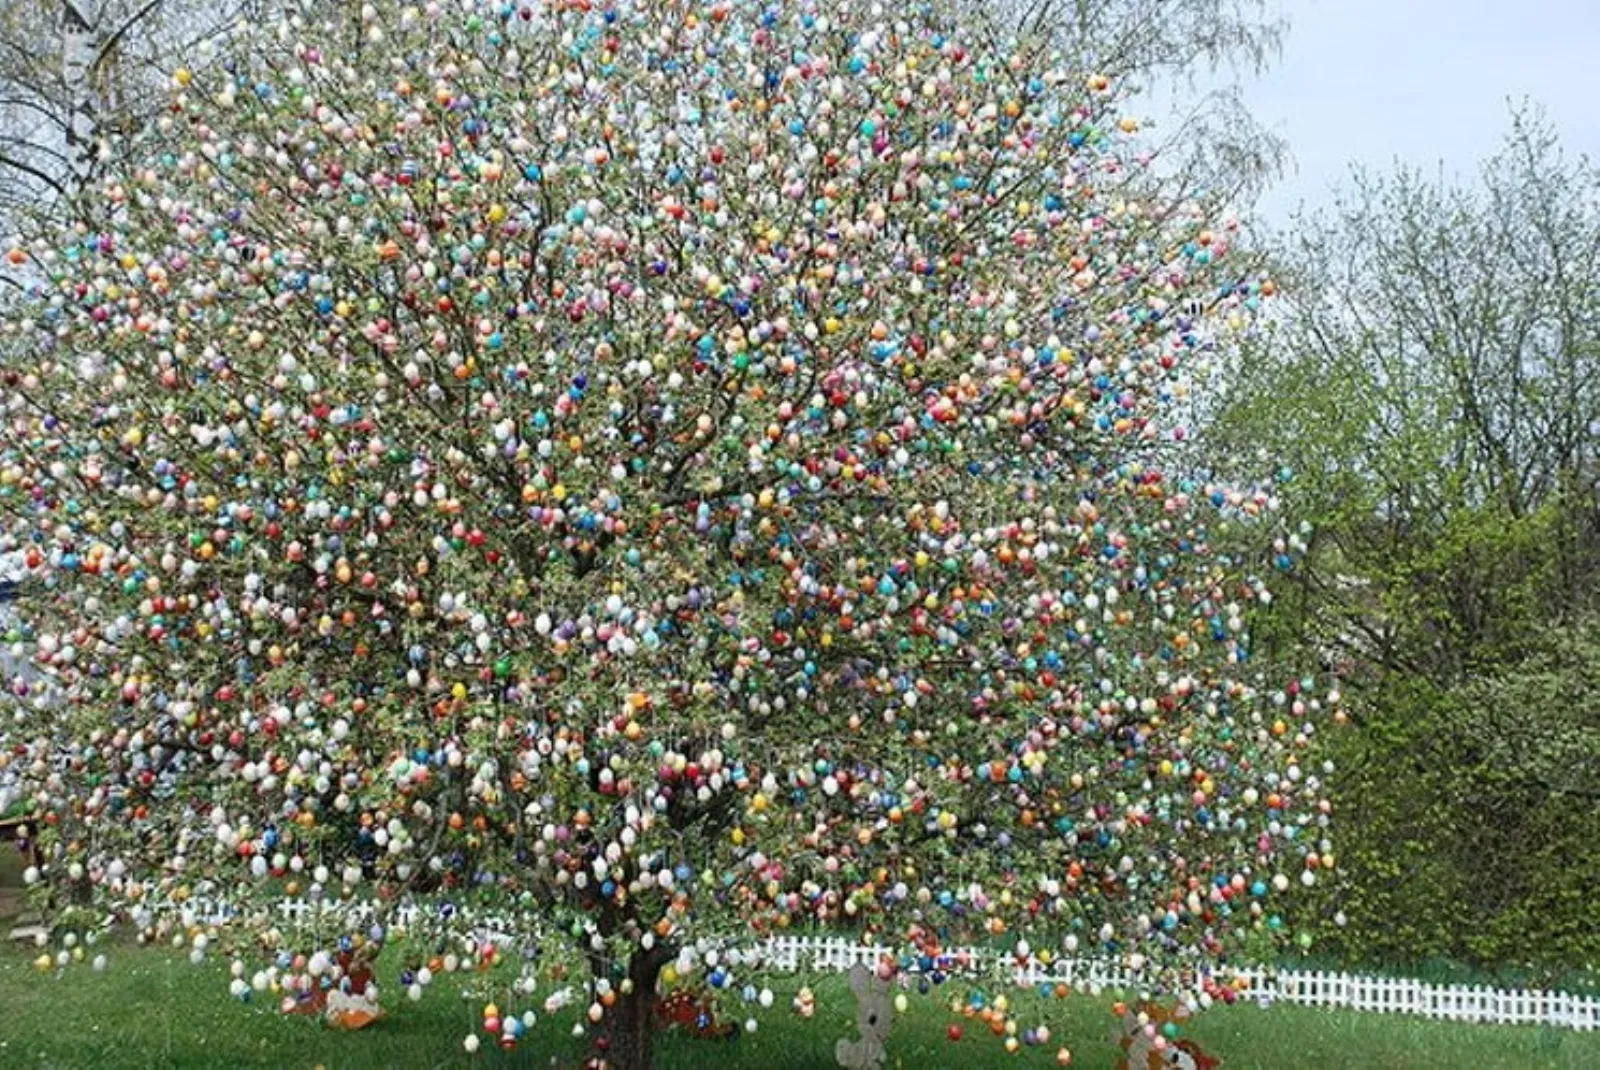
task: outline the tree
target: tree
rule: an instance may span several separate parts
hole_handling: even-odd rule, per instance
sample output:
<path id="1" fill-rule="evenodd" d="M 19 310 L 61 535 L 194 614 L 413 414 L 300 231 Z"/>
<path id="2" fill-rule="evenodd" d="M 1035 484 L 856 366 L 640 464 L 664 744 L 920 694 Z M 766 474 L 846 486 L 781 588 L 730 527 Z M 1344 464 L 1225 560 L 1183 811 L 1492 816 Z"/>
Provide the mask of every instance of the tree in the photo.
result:
<path id="1" fill-rule="evenodd" d="M 1263 689 L 1248 664 L 1248 609 L 1267 595 L 1257 548 L 1275 532 L 1272 489 L 1218 487 L 1161 470 L 1190 374 L 1248 328 L 1264 286 L 1215 201 L 1163 186 L 1140 167 L 1115 83 L 1065 64 L 1036 40 L 950 20 L 936 4 L 883 15 L 841 2 L 768 9 L 731 5 L 405 7 L 373 2 L 358 21 L 288 21 L 244 48 L 231 71 L 176 72 L 171 106 L 104 188 L 109 222 L 14 249 L 45 281 L 11 319 L 0 506 L 29 570 L 16 640 L 54 682 L 62 707 L 20 714 L 6 742 L 50 855 L 41 881 L 115 909 L 206 879 L 239 889 L 247 927 L 280 944 L 270 905 L 289 891 L 487 899 L 523 917 L 544 958 L 588 967 L 601 1053 L 617 1067 L 648 1066 L 657 980 L 703 966 L 707 952 L 805 921 L 859 929 L 908 947 L 975 936 L 1098 949 L 1176 968 L 1225 955 L 1235 930 L 1276 928 L 1279 898 L 1321 866 L 1327 811 L 1308 749 L 1331 693 L 1308 677 Z"/>
<path id="2" fill-rule="evenodd" d="M 1287 151 L 1282 140 L 1252 120 L 1237 88 L 1218 81 L 1222 74 L 1260 73 L 1277 57 L 1289 25 L 1268 0 L 1093 0 L 976 0 L 975 5 L 1029 34 L 1047 37 L 1068 67 L 1099 72 L 1141 99 L 1168 98 L 1175 123 L 1145 144 L 1145 152 L 1190 183 L 1202 183 L 1221 196 L 1244 204 L 1279 174 Z"/>
<path id="3" fill-rule="evenodd" d="M 1274 334 L 1239 364 L 1227 405 L 1207 431 L 1218 461 L 1269 454 L 1299 472 L 1303 499 L 1336 566 L 1356 574 L 1380 570 L 1397 584 L 1381 584 L 1391 602 L 1375 613 L 1369 588 L 1348 587 L 1337 631 L 1361 633 L 1362 654 L 1390 668 L 1406 668 L 1395 657 L 1419 658 L 1453 684 L 1473 669 L 1471 651 L 1513 652 L 1522 629 L 1513 602 L 1526 596 L 1524 580 L 1540 573 L 1556 615 L 1570 621 L 1591 610 L 1597 547 L 1596 435 L 1600 432 L 1600 396 L 1595 386 L 1600 344 L 1600 176 L 1587 160 L 1567 157 L 1547 124 L 1528 110 L 1516 114 L 1504 149 L 1486 164 L 1478 185 L 1455 187 L 1404 168 L 1389 176 L 1359 173 L 1333 214 L 1303 221 L 1279 255 L 1290 290 Z M 1475 553 L 1462 542 L 1510 537 L 1519 524 L 1540 539 L 1525 554 Z M 1372 630 L 1406 626 L 1415 625 L 1406 655 Z M 1298 576 L 1331 591 L 1329 569 L 1320 566 Z"/>
<path id="4" fill-rule="evenodd" d="M 0 12 L 0 208 L 8 217 L 46 207 L 73 212 L 83 207 L 79 194 L 93 187 L 96 177 L 124 140 L 159 108 L 168 56 L 203 54 L 252 3 L 195 3 L 188 0 L 17 0 Z"/>
<path id="5" fill-rule="evenodd" d="M 1360 801 L 1363 819 L 1344 834 L 1348 906 L 1347 950 L 1416 959 L 1445 955 L 1490 968 L 1510 963 L 1576 966 L 1594 958 L 1576 866 L 1600 830 L 1581 784 L 1597 757 L 1585 654 L 1595 621 L 1600 534 L 1595 438 L 1600 429 L 1600 174 L 1588 160 L 1568 156 L 1538 112 L 1524 108 L 1476 183 L 1456 186 L 1409 169 L 1357 175 L 1332 212 L 1297 225 L 1278 255 L 1285 292 L 1272 329 L 1242 351 L 1222 404 L 1203 434 L 1219 472 L 1247 470 L 1268 455 L 1294 471 L 1288 500 L 1315 528 L 1310 547 L 1266 628 L 1291 647 L 1309 642 L 1346 667 L 1360 729 L 1340 740 L 1335 796 Z"/>

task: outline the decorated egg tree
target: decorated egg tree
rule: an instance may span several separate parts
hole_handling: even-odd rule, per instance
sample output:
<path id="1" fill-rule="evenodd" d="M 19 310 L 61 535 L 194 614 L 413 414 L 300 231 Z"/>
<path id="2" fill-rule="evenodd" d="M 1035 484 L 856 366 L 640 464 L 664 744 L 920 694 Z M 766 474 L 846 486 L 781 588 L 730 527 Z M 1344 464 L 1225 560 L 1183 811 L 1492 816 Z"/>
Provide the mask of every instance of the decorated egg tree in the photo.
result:
<path id="1" fill-rule="evenodd" d="M 273 904 L 287 896 L 500 906 L 522 920 L 542 960 L 588 970 L 597 1053 L 619 1067 L 648 1065 L 656 984 L 784 928 L 819 923 L 906 948 L 910 966 L 936 942 L 1014 940 L 1019 959 L 1076 951 L 1182 967 L 1214 960 L 1273 919 L 1276 899 L 1331 862 L 1310 740 L 1333 695 L 1314 680 L 1256 681 L 1245 616 L 1296 546 L 1279 535 L 1271 488 L 1228 489 L 1179 476 L 1188 390 L 1252 321 L 1272 286 L 1233 251 L 1238 228 L 1209 197 L 1156 176 L 1116 83 L 1060 64 L 1048 46 L 934 5 L 568 0 L 559 3 L 370 5 L 244 34 L 213 69 L 175 72 L 170 109 L 102 190 L 100 223 L 18 242 L 9 256 L 38 283 L 6 316 L 0 503 L 7 545 L 26 565 L 10 645 L 33 665 L 6 717 L 4 760 L 45 847 L 36 878 L 58 908 L 118 913 L 208 887 L 226 888 L 267 954 L 318 951 L 323 985 L 338 980 L 333 948 L 302 947 Z M 384 939 L 384 916 L 343 944 Z M 718 985 L 760 969 L 740 958 Z"/>

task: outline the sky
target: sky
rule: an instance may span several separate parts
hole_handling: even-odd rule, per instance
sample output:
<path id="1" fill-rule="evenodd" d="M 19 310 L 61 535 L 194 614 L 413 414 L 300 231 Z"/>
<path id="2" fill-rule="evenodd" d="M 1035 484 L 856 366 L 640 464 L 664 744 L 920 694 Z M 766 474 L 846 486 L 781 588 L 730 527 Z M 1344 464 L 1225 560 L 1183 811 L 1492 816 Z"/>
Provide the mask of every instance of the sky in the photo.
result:
<path id="1" fill-rule="evenodd" d="M 1287 224 L 1295 207 L 1327 205 L 1331 189 L 1347 180 L 1351 163 L 1386 169 L 1397 159 L 1433 170 L 1442 162 L 1445 174 L 1470 179 L 1482 159 L 1495 153 L 1510 125 L 1509 100 L 1528 99 L 1543 107 L 1567 150 L 1600 162 L 1600 0 L 1278 0 L 1291 25 L 1280 57 L 1264 75 L 1238 78 L 1246 105 L 1266 128 L 1286 139 L 1292 157 L 1286 173 L 1257 205 L 1256 218 L 1276 228 Z"/>

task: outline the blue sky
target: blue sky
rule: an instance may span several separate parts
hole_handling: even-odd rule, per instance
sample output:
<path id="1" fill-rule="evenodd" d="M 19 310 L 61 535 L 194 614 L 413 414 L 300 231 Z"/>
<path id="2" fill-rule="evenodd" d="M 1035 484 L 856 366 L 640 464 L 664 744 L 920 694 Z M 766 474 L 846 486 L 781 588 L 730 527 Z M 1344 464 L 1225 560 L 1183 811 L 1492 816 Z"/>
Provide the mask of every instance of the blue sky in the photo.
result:
<path id="1" fill-rule="evenodd" d="M 1600 0 L 1278 0 L 1291 25 L 1281 56 L 1264 75 L 1240 78 L 1246 105 L 1267 128 L 1286 138 L 1293 158 L 1288 171 L 1258 206 L 1257 218 L 1281 227 L 1298 204 L 1327 204 L 1329 188 L 1346 180 L 1351 162 L 1385 168 L 1397 159 L 1431 169 L 1442 161 L 1446 173 L 1470 178 L 1480 160 L 1496 151 L 1509 125 L 1508 98 L 1529 98 L 1544 108 L 1567 149 L 1600 161 Z"/>

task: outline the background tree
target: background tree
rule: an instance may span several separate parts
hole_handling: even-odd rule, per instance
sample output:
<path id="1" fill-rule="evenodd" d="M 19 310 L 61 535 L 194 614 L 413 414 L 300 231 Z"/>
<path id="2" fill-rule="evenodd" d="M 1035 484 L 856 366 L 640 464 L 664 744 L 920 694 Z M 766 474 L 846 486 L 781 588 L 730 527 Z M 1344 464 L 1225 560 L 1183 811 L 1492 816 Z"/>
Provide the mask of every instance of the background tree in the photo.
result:
<path id="1" fill-rule="evenodd" d="M 1584 913 L 1585 858 L 1595 834 L 1592 773 L 1600 714 L 1587 683 L 1600 539 L 1595 446 L 1600 426 L 1600 176 L 1587 160 L 1569 158 L 1538 114 L 1524 110 L 1476 185 L 1459 187 L 1405 169 L 1386 176 L 1361 174 L 1333 213 L 1297 226 L 1281 251 L 1287 293 L 1276 328 L 1233 371 L 1226 403 L 1207 432 L 1221 471 L 1263 455 L 1284 459 L 1296 473 L 1291 499 L 1316 528 L 1308 566 L 1299 569 L 1271 627 L 1289 644 L 1310 640 L 1344 665 L 1363 699 L 1338 788 L 1364 815 L 1348 844 L 1352 928 L 1340 938 L 1345 952 L 1413 959 L 1439 954 L 1482 966 L 1512 963 L 1576 966 L 1592 960 L 1596 945 L 1572 919 Z"/>
<path id="2" fill-rule="evenodd" d="M 93 187 L 98 173 L 127 137 L 159 111 L 165 96 L 163 87 L 175 56 L 202 57 L 242 15 L 259 15 L 263 6 L 252 0 L 203 4 L 192 0 L 12 0 L 0 10 L 0 214 L 0 228 L 14 234 L 17 214 L 49 209 L 77 210 L 80 193 Z"/>
<path id="3" fill-rule="evenodd" d="M 1215 196 L 1244 207 L 1279 173 L 1288 154 L 1285 143 L 1253 120 L 1236 86 L 1225 81 L 1225 74 L 1262 73 L 1279 54 L 1289 24 L 1270 0 L 1005 0 L 999 3 L 977 0 L 973 5 L 1028 34 L 1047 36 L 1069 67 L 1101 72 L 1150 109 L 1172 112 L 1152 126 L 1143 153 L 1190 185 L 1203 185 Z"/>
<path id="4" fill-rule="evenodd" d="M 926 6 L 885 15 L 844 4 L 762 7 L 672 4 L 362 7 L 358 18 L 295 19 L 247 43 L 230 70 L 175 71 L 176 95 L 131 164 L 105 181 L 106 221 L 13 250 L 45 283 L 10 322 L 0 504 L 30 574 L 15 640 L 50 676 L 64 703 L 9 724 L 5 751 L 47 833 L 43 882 L 118 911 L 205 879 L 240 891 L 245 925 L 273 949 L 289 943 L 270 907 L 286 893 L 424 895 L 514 909 L 546 962 L 586 965 L 602 1051 L 616 1066 L 648 1066 L 655 984 L 773 929 L 808 921 L 857 928 L 913 950 L 967 937 L 1017 939 L 1017 954 L 1084 946 L 1174 968 L 1229 954 L 1238 931 L 1277 932 L 1280 899 L 1324 865 L 1328 809 L 1309 749 L 1329 694 L 1309 676 L 1263 691 L 1249 670 L 1248 614 L 1295 548 L 1275 535 L 1272 488 L 1231 490 L 1162 470 L 1191 377 L 1250 326 L 1264 290 L 1220 206 L 1144 169 L 1115 84 L 1051 45 Z"/>

